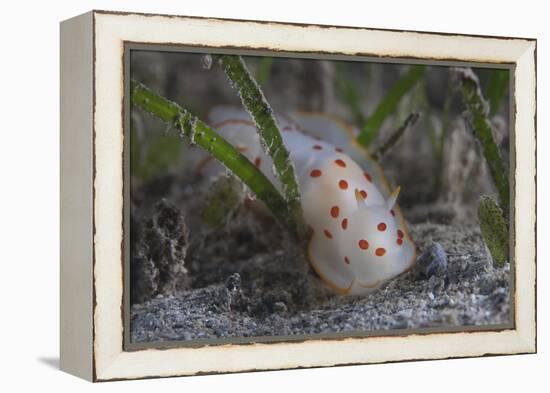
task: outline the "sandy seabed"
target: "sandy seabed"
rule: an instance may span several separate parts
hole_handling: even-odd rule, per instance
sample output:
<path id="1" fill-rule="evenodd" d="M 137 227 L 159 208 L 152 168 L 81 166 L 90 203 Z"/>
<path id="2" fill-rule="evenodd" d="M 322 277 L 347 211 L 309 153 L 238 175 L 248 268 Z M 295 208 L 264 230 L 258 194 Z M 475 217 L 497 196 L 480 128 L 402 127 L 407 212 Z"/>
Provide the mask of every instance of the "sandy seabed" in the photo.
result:
<path id="1" fill-rule="evenodd" d="M 232 257 L 214 256 L 207 260 L 202 259 L 200 267 L 194 273 L 200 276 L 189 289 L 177 291 L 170 295 L 161 295 L 140 304 L 134 304 L 131 309 L 131 342 L 153 342 L 175 340 L 213 339 L 239 337 L 278 336 L 293 336 L 305 334 L 348 332 L 367 332 L 379 330 L 505 324 L 510 321 L 510 264 L 495 268 L 489 258 L 477 227 L 422 223 L 410 226 L 411 235 L 421 253 L 433 247 L 433 242 L 439 243 L 447 255 L 448 264 L 434 273 L 426 274 L 426 263 L 438 262 L 428 259 L 375 292 L 364 296 L 340 296 L 331 294 L 313 273 L 309 272 L 292 257 L 283 251 L 261 250 L 249 258 L 235 258 L 241 251 L 234 249 Z"/>

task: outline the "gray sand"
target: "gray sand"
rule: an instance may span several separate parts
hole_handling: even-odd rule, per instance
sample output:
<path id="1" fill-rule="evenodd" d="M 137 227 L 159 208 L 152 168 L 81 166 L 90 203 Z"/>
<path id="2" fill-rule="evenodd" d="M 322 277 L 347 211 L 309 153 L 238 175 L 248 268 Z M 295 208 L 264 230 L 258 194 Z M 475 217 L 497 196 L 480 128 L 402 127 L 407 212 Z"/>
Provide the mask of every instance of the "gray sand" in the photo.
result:
<path id="1" fill-rule="evenodd" d="M 191 289 L 177 291 L 170 295 L 162 295 L 131 308 L 131 342 L 140 342 L 290 335 L 414 328 L 504 324 L 510 322 L 510 265 L 497 269 L 488 258 L 478 227 L 423 223 L 411 225 L 411 234 L 420 253 L 430 252 L 413 269 L 388 283 L 378 291 L 362 297 L 336 296 L 330 293 L 314 274 L 295 258 L 284 251 L 260 246 L 252 253 L 242 252 L 242 259 L 237 258 L 239 251 L 232 244 L 225 245 L 231 252 L 216 250 L 215 243 L 209 249 L 213 253 L 206 263 L 203 258 L 198 271 L 200 278 Z M 432 255 L 438 251 L 433 242 L 439 243 L 447 255 L 448 265 Z"/>

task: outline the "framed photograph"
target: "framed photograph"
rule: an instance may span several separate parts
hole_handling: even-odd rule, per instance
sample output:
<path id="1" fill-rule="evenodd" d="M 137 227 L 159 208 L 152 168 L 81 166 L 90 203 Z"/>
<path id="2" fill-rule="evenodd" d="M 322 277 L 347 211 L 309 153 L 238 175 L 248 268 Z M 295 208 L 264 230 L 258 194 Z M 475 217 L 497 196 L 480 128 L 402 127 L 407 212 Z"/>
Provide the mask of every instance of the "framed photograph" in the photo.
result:
<path id="1" fill-rule="evenodd" d="M 93 11 L 61 23 L 61 369 L 86 379 L 97 381 L 527 353 L 536 353 L 536 128 L 536 39 L 495 37 L 161 15 Z"/>

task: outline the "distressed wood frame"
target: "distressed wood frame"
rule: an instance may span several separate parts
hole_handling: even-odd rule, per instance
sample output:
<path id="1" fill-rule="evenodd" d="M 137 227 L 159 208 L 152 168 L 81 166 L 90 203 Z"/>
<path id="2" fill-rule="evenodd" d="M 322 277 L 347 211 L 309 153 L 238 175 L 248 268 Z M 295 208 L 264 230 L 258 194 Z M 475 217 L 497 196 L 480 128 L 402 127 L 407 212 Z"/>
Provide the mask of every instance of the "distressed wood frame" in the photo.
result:
<path id="1" fill-rule="evenodd" d="M 98 381 L 245 371 L 327 366 L 536 352 L 536 40 L 530 39 L 474 36 L 266 22 L 93 11 L 63 22 L 61 28 L 61 292 L 60 339 L 61 369 L 91 381 Z M 511 180 L 513 201 L 512 226 L 514 269 L 514 327 L 495 331 L 468 331 L 329 339 L 311 339 L 301 342 L 256 343 L 158 349 L 125 350 L 124 341 L 124 187 L 124 52 L 126 43 L 169 45 L 203 48 L 294 52 L 309 56 L 322 55 L 363 56 L 388 60 L 407 59 L 413 62 L 471 62 L 512 66 L 514 70 L 514 128 L 516 133 L 510 152 L 515 157 Z"/>

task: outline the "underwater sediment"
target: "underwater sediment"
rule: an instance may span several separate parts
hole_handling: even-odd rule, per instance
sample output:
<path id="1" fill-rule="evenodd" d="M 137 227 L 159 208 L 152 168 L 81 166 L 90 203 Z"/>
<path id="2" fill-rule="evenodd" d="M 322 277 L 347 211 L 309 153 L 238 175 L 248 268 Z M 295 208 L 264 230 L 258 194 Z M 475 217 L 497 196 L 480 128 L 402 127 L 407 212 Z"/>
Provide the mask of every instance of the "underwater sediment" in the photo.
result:
<path id="1" fill-rule="evenodd" d="M 508 323 L 510 319 L 510 266 L 495 267 L 489 258 L 478 227 L 425 223 L 410 225 L 410 232 L 420 251 L 426 251 L 425 259 L 409 271 L 372 293 L 362 296 L 341 296 L 331 293 L 317 277 L 297 260 L 295 254 L 276 247 L 277 239 L 272 230 L 259 232 L 252 226 L 247 212 L 239 223 L 237 219 L 226 230 L 234 235 L 227 238 L 227 232 L 212 235 L 206 239 L 208 247 L 188 263 L 192 282 L 188 289 L 174 291 L 133 305 L 131 309 L 131 342 L 156 342 L 160 341 L 272 336 L 293 336 L 307 334 L 347 332 L 370 332 L 378 330 L 491 325 Z M 437 251 L 442 249 L 447 260 L 445 265 Z"/>

